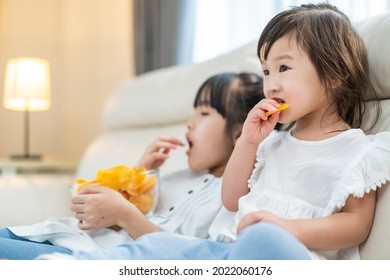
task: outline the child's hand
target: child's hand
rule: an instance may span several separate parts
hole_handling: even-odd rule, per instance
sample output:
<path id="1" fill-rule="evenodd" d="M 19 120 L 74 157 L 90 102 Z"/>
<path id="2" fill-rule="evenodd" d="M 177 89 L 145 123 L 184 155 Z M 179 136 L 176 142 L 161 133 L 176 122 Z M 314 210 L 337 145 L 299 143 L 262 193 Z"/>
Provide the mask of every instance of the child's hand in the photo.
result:
<path id="1" fill-rule="evenodd" d="M 258 144 L 268 136 L 274 129 L 279 119 L 280 112 L 278 110 L 281 104 L 276 101 L 272 99 L 263 99 L 258 103 L 254 107 L 248 114 L 243 126 L 242 135 L 248 143 Z M 267 112 L 272 114 L 268 116 Z"/>
<path id="2" fill-rule="evenodd" d="M 120 224 L 121 215 L 119 214 L 126 212 L 122 209 L 131 206 L 138 211 L 138 209 L 128 201 L 118 192 L 112 189 L 105 187 L 93 185 L 79 191 L 77 195 L 73 197 L 71 209 L 75 213 L 75 217 L 79 220 L 79 229 L 85 230 L 108 227 Z"/>
<path id="3" fill-rule="evenodd" d="M 237 234 L 238 234 L 246 227 L 259 222 L 267 222 L 272 223 L 286 230 L 292 234 L 292 235 L 296 236 L 296 230 L 294 226 L 294 221 L 279 217 L 270 212 L 261 210 L 253 212 L 252 212 L 245 215 L 241 220 L 238 225 L 237 230 Z"/>
<path id="4" fill-rule="evenodd" d="M 176 149 L 179 146 L 184 146 L 183 142 L 176 138 L 170 137 L 164 137 L 162 136 L 156 140 L 153 144 L 148 147 L 139 161 L 138 166 L 139 168 L 144 167 L 147 169 L 158 169 L 165 161 L 165 160 L 169 158 L 169 153 L 172 149 Z"/>

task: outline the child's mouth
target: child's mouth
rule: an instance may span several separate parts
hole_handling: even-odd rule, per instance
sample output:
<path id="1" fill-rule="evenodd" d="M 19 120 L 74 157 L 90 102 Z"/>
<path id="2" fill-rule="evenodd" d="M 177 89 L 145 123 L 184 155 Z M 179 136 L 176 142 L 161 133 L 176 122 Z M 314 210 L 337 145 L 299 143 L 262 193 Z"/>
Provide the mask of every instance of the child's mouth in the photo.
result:
<path id="1" fill-rule="evenodd" d="M 285 104 L 285 101 L 283 99 L 277 98 L 273 98 L 273 100 L 274 100 L 280 104 Z"/>
<path id="2" fill-rule="evenodd" d="M 276 111 L 272 113 L 270 112 L 266 112 L 266 117 L 268 117 L 272 114 L 276 112 L 284 110 L 288 108 L 290 106 L 284 102 L 284 100 L 277 98 L 273 98 L 273 100 L 277 101 L 280 105 L 280 106 Z"/>
<path id="3" fill-rule="evenodd" d="M 188 156 L 193 146 L 193 142 L 187 137 L 188 147 L 188 149 L 186 153 Z"/>

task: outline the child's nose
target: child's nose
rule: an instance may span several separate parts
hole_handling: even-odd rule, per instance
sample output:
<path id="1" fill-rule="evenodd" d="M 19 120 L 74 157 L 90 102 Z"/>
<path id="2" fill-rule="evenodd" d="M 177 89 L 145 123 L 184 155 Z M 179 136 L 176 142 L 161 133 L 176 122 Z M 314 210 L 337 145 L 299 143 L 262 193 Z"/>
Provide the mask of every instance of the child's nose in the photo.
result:
<path id="1" fill-rule="evenodd" d="M 187 129 L 190 130 L 193 126 L 193 122 L 191 117 L 187 122 L 186 125 Z"/>
<path id="2" fill-rule="evenodd" d="M 281 90 L 281 86 L 280 82 L 278 78 L 274 76 L 269 76 L 265 82 L 264 80 L 264 89 L 267 94 L 268 97 L 270 97 L 275 93 L 279 92 Z"/>

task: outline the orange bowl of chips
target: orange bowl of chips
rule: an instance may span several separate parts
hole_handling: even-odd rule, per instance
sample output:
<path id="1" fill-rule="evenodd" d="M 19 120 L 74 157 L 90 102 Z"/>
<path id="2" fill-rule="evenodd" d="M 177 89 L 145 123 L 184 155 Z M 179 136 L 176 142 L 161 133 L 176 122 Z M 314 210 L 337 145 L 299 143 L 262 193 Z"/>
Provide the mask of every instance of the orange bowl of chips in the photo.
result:
<path id="1" fill-rule="evenodd" d="M 108 187 L 121 193 L 126 199 L 132 203 L 143 213 L 148 216 L 153 214 L 157 204 L 159 191 L 159 170 L 142 168 L 138 169 L 132 166 L 129 167 L 125 165 L 119 165 L 107 169 L 103 169 L 98 171 L 95 179 L 91 180 L 78 179 L 76 182 L 76 192 L 91 185 L 96 185 Z"/>

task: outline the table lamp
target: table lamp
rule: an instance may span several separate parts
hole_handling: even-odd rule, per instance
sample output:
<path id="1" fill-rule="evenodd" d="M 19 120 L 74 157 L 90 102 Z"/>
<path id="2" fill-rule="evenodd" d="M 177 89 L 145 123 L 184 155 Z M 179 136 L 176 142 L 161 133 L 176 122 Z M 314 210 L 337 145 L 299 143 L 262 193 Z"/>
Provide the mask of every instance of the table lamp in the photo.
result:
<path id="1" fill-rule="evenodd" d="M 25 57 L 11 59 L 7 62 L 4 85 L 4 95 L 3 106 L 7 109 L 17 111 L 24 111 L 24 154 L 20 155 L 11 155 L 11 159 L 30 160 L 37 160 L 41 159 L 41 155 L 36 155 L 30 154 L 29 147 L 29 138 L 30 134 L 29 127 L 29 113 L 35 111 L 43 111 L 49 109 L 51 102 L 51 93 L 50 70 L 49 63 L 44 59 Z"/>

